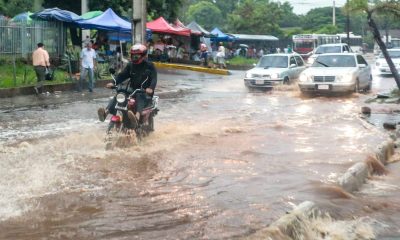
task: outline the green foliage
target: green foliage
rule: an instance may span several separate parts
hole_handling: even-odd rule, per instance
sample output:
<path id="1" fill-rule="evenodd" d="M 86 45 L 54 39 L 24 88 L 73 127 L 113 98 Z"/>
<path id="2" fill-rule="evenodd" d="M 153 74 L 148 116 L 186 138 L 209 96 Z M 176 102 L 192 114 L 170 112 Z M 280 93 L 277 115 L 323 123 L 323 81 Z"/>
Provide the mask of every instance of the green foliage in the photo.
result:
<path id="1" fill-rule="evenodd" d="M 20 13 L 28 11 L 32 9 L 33 5 L 33 4 L 32 0 L 0 0 L 0 12 L 5 13 L 3 14 L 12 17 Z"/>
<path id="2" fill-rule="evenodd" d="M 284 27 L 282 28 L 288 27 L 292 27 L 299 26 L 300 18 L 300 17 L 293 12 L 293 7 L 288 2 L 284 2 L 280 7 L 282 11 L 282 18 L 279 23 L 280 27 Z"/>
<path id="3" fill-rule="evenodd" d="M 11 64 L 11 59 L 2 58 L 0 61 L 0 88 L 9 88 L 16 87 L 31 86 L 35 85 L 37 81 L 35 72 L 32 66 L 24 64 L 22 61 L 16 61 L 16 85 L 13 78 L 14 74 L 14 70 L 12 62 Z M 62 83 L 68 81 L 66 72 L 59 70 L 55 70 L 55 77 L 53 81 L 46 81 L 45 84 L 49 84 Z"/>
<path id="4" fill-rule="evenodd" d="M 328 25 L 332 25 L 332 7 L 325 7 L 323 8 L 316 8 L 309 11 L 302 19 L 302 27 L 307 30 L 311 30 L 312 32 L 316 32 L 322 27 Z M 343 32 L 345 28 L 346 17 L 345 16 L 342 11 L 338 8 L 336 10 L 336 25 L 339 32 Z"/>
<path id="5" fill-rule="evenodd" d="M 283 13 L 278 4 L 274 2 L 269 2 L 269 0 L 245 0 L 239 4 L 239 5 L 233 13 L 228 15 L 228 29 L 232 32 L 237 32 L 247 34 L 252 34 L 271 35 L 280 36 L 282 32 L 279 27 L 278 23 L 282 17 Z"/>
<path id="6" fill-rule="evenodd" d="M 250 58 L 246 58 L 241 56 L 237 56 L 227 61 L 228 64 L 233 65 L 252 65 L 258 62 L 258 59 Z"/>
<path id="7" fill-rule="evenodd" d="M 201 1 L 189 7 L 188 12 L 188 20 L 190 21 L 194 20 L 205 28 L 207 29 L 211 29 L 215 27 L 220 25 L 222 19 L 221 14 L 221 10 L 212 3 L 207 1 Z"/>
<path id="8" fill-rule="evenodd" d="M 337 27 L 338 26 L 334 26 L 331 24 L 329 25 L 321 26 L 319 30 L 314 33 L 323 34 L 337 34 L 339 31 Z"/>

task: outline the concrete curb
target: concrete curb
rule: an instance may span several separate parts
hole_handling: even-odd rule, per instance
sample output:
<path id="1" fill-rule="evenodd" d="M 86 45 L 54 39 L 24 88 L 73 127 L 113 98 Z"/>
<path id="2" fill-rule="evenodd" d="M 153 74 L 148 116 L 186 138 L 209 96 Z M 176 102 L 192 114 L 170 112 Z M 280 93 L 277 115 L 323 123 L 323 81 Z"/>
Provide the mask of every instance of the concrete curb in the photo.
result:
<path id="1" fill-rule="evenodd" d="M 305 201 L 296 207 L 290 212 L 280 218 L 275 222 L 269 226 L 260 230 L 250 236 L 243 238 L 247 240 L 260 239 L 280 239 L 284 240 L 288 239 L 305 239 L 299 236 L 307 236 L 307 226 L 306 221 L 313 217 L 319 216 L 320 213 L 316 207 L 314 202 L 309 201 Z"/>
<path id="2" fill-rule="evenodd" d="M 365 182 L 367 178 L 373 174 L 374 170 L 365 160 L 364 162 L 360 162 L 355 164 L 347 170 L 343 176 L 338 179 L 338 185 L 348 192 L 351 193 L 360 189 L 360 188 Z M 374 152 L 376 159 L 380 161 L 384 165 L 386 165 L 390 158 L 394 153 L 394 140 L 387 140 L 378 146 Z"/>
<path id="3" fill-rule="evenodd" d="M 20 95 L 31 95 L 35 94 L 34 88 L 33 87 L 35 86 L 25 86 L 27 87 L 8 88 L 0 89 L 0 98 L 9 98 L 14 97 Z M 46 82 L 46 85 L 44 85 L 43 90 L 45 92 L 47 91 L 51 93 L 57 91 L 72 91 L 77 89 L 76 84 L 75 82 L 60 83 L 56 83 Z M 109 79 L 105 79 L 107 80 L 97 80 L 95 83 L 95 87 L 106 87 L 104 86 L 112 80 Z"/>
<path id="4" fill-rule="evenodd" d="M 224 69 L 217 69 L 200 67 L 196 66 L 192 66 L 180 64 L 172 64 L 168 63 L 154 62 L 154 65 L 158 68 L 169 68 L 178 69 L 195 71 L 209 73 L 211 74 L 228 75 L 230 74 L 228 70 Z"/>

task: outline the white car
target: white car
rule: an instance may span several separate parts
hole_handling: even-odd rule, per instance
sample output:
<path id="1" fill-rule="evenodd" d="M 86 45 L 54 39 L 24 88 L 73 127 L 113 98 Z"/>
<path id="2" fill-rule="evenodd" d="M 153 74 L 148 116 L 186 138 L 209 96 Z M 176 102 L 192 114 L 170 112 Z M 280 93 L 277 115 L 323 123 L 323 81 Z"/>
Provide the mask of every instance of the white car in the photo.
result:
<path id="1" fill-rule="evenodd" d="M 353 53 L 342 53 L 340 54 L 322 54 L 318 56 L 312 66 L 306 69 L 300 76 L 298 85 L 302 93 L 323 92 L 358 92 L 361 90 L 368 91 L 371 89 L 372 81 L 371 68 L 361 54 Z"/>
<path id="2" fill-rule="evenodd" d="M 310 65 L 312 65 L 314 61 L 317 57 L 318 55 L 326 53 L 348 53 L 352 52 L 351 48 L 345 43 L 336 43 L 332 44 L 324 44 L 317 47 L 311 56 L 307 59 L 307 63 Z"/>
<path id="3" fill-rule="evenodd" d="M 378 72 L 383 75 L 388 74 L 392 74 L 386 61 L 386 60 L 381 52 L 380 54 L 377 58 L 375 64 L 376 68 L 380 71 Z M 389 56 L 390 56 L 394 64 L 398 71 L 400 71 L 400 49 L 388 49 Z"/>
<path id="4" fill-rule="evenodd" d="M 254 68 L 247 71 L 245 75 L 244 82 L 245 86 L 250 87 L 270 88 L 275 85 L 282 84 L 289 84 L 293 80 L 298 79 L 299 75 L 306 67 L 304 62 L 302 58 L 299 54 L 295 53 L 282 53 L 280 54 L 271 54 L 265 55 L 261 57 L 258 63 Z"/>

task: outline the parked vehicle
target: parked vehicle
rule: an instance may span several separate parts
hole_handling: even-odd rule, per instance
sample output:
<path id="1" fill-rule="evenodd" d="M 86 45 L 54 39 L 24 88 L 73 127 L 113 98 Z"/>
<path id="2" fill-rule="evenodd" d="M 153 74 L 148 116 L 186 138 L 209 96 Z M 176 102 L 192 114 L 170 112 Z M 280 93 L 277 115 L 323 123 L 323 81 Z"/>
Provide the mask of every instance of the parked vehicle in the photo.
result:
<path id="1" fill-rule="evenodd" d="M 337 43 L 333 44 L 324 44 L 319 46 L 307 60 L 307 62 L 309 65 L 313 64 L 313 63 L 318 55 L 326 53 L 348 53 L 352 52 L 351 48 L 345 43 Z"/>
<path id="2" fill-rule="evenodd" d="M 299 82 L 299 87 L 302 93 L 324 92 L 326 93 L 333 92 L 358 92 L 361 90 L 368 91 L 371 89 L 372 81 L 371 68 L 361 54 L 353 53 L 343 53 L 339 54 L 335 54 L 322 54 L 317 57 L 312 66 L 308 68 L 300 75 Z"/>
<path id="3" fill-rule="evenodd" d="M 384 75 L 388 74 L 392 74 L 387 62 L 382 53 L 377 57 L 375 64 L 376 68 L 378 69 L 380 74 Z M 400 71 L 400 49 L 389 49 L 387 50 L 389 54 L 389 55 L 391 58 L 398 71 Z"/>
<path id="4" fill-rule="evenodd" d="M 144 88 L 132 90 L 128 89 L 129 83 L 125 87 L 121 84 L 113 87 L 116 91 L 115 95 L 116 101 L 115 109 L 117 110 L 116 114 L 111 117 L 106 133 L 106 149 L 110 149 L 116 146 L 118 147 L 122 147 L 132 143 L 135 137 L 139 141 L 146 136 L 152 131 L 154 131 L 154 118 L 157 114 L 159 110 L 158 107 L 159 96 L 153 96 L 151 105 L 143 110 L 140 119 L 137 119 L 137 125 L 134 126 L 128 116 L 128 111 L 132 111 L 135 116 L 136 112 L 136 102 L 135 98 L 137 93 L 143 93 L 145 92 Z M 115 83 L 116 81 L 112 72 L 111 75 Z"/>
<path id="5" fill-rule="evenodd" d="M 270 88 L 278 84 L 289 84 L 293 79 L 298 79 L 299 75 L 306 67 L 304 62 L 302 58 L 299 54 L 295 53 L 280 53 L 278 54 L 270 54 L 262 56 L 254 68 L 247 71 L 245 76 L 244 81 L 245 86 L 249 87 L 266 88 Z"/>

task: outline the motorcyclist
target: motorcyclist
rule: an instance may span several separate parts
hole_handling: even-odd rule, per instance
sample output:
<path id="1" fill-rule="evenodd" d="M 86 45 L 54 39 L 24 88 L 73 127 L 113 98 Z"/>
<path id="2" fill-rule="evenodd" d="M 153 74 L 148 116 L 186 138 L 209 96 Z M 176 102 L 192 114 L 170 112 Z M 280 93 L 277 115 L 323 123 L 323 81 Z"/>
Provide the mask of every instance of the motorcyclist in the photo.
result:
<path id="1" fill-rule="evenodd" d="M 141 120 L 140 116 L 144 108 L 151 104 L 154 92 L 157 82 L 157 73 L 153 63 L 147 61 L 147 47 L 144 45 L 139 43 L 132 46 L 130 50 L 131 60 L 125 68 L 116 78 L 116 85 L 122 83 L 129 78 L 129 90 L 133 92 L 136 89 L 140 89 L 143 83 L 144 93 L 140 92 L 135 94 L 136 104 L 136 115 L 129 110 L 128 113 L 128 117 L 135 128 Z M 115 115 L 116 111 L 115 107 L 116 103 L 116 96 L 110 100 L 110 101 L 106 109 L 102 108 L 102 107 L 98 109 L 98 116 L 100 121 L 104 122 L 108 113 Z M 114 87 L 114 83 L 108 83 L 105 87 L 110 88 Z"/>

